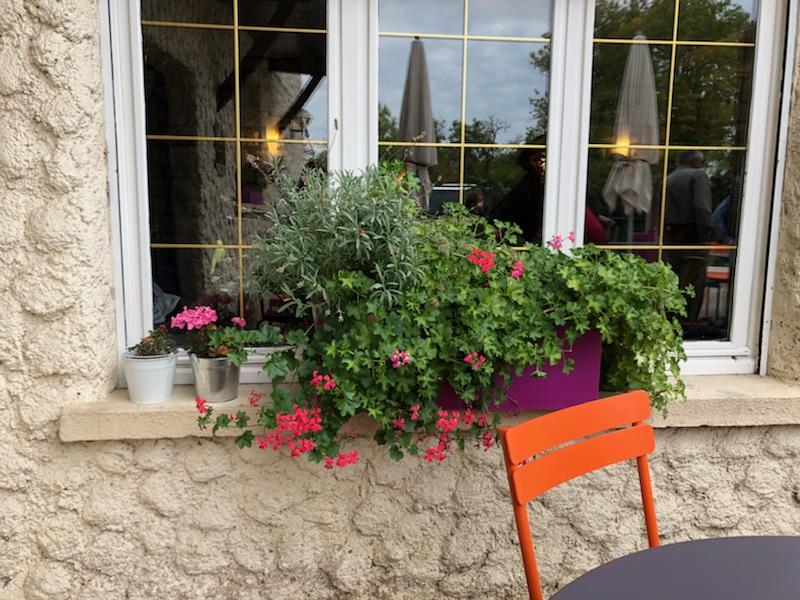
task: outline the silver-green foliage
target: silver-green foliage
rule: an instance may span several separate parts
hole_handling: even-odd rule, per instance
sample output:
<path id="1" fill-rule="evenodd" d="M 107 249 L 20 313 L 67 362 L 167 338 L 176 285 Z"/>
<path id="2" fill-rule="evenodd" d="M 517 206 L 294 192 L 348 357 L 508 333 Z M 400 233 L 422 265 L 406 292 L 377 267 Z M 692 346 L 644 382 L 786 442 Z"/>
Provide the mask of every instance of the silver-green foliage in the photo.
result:
<path id="1" fill-rule="evenodd" d="M 357 174 L 346 172 L 330 174 L 317 170 L 308 170 L 303 173 L 299 184 L 285 172 L 277 178 L 281 197 L 270 206 L 266 214 L 268 227 L 255 242 L 252 288 L 260 293 L 282 294 L 297 315 L 306 314 L 317 305 L 334 313 L 342 314 L 342 303 L 348 294 L 347 273 L 363 274 L 372 280 L 369 298 L 389 307 L 396 304 L 402 292 L 418 279 L 420 271 L 416 255 L 413 231 L 417 208 L 407 179 L 402 186 L 396 174 L 385 169 L 374 167 Z"/>

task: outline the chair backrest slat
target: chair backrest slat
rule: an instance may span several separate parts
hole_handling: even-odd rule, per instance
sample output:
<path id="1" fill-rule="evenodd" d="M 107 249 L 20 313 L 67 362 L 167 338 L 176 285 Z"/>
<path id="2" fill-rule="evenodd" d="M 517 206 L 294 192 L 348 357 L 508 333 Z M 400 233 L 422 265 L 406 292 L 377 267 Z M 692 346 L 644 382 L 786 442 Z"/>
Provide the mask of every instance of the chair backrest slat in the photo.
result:
<path id="1" fill-rule="evenodd" d="M 526 504 L 549 489 L 589 472 L 626 460 L 645 455 L 653 451 L 655 442 L 652 426 L 640 424 L 629 428 L 621 429 L 579 442 L 553 451 L 515 470 L 512 477 L 513 493 L 518 504 Z"/>
<path id="2" fill-rule="evenodd" d="M 518 464 L 530 457 L 561 444 L 604 431 L 647 419 L 650 414 L 649 398 L 645 391 L 634 391 L 556 411 L 531 420 L 514 427 L 506 429 L 506 443 L 510 461 L 514 464 Z"/>

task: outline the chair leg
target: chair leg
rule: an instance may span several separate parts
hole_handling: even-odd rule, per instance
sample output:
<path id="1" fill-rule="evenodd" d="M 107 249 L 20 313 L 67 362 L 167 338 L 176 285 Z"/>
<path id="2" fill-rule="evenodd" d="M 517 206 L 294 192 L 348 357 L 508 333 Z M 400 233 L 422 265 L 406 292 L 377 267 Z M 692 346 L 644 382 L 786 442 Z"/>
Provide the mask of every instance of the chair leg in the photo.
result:
<path id="1" fill-rule="evenodd" d="M 647 456 L 638 456 L 637 461 L 644 512 L 648 541 L 650 548 L 659 546 L 660 542 L 656 516 L 648 461 Z"/>
<path id="2" fill-rule="evenodd" d="M 530 600 L 544 600 L 542 594 L 540 581 L 535 557 L 531 532 L 526 507 L 518 505 L 514 502 L 514 513 L 527 584 Z"/>

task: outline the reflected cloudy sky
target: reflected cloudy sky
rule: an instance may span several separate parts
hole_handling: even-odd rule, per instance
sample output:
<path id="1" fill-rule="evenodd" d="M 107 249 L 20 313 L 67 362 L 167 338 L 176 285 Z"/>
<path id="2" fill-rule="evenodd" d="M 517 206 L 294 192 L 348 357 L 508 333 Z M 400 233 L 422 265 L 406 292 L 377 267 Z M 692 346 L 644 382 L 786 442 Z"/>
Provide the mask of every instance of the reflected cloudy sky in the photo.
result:
<path id="1" fill-rule="evenodd" d="M 498 135 L 497 143 L 523 142 L 527 128 L 537 125 L 532 117 L 530 99 L 546 95 L 548 84 L 548 74 L 535 69 L 530 60 L 530 53 L 542 50 L 546 44 L 512 42 L 470 41 L 468 49 L 467 109 L 467 122 L 477 119 L 485 120 L 492 116 L 505 122 L 510 127 Z M 460 119 L 461 93 L 462 42 L 458 40 L 444 40 L 424 39 L 430 82 L 433 111 L 436 119 L 444 121 L 448 129 L 452 122 Z M 399 118 L 408 59 L 412 40 L 408 38 L 381 38 L 379 61 L 379 101 L 388 106 L 394 118 Z"/>

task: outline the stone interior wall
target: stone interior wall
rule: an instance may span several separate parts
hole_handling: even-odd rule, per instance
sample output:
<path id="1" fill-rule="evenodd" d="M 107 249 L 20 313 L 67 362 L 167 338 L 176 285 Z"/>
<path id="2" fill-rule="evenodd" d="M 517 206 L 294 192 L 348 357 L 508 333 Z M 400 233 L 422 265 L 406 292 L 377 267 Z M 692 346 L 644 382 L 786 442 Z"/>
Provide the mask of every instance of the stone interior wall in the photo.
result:
<path id="1" fill-rule="evenodd" d="M 63 404 L 101 399 L 114 384 L 115 351 L 97 6 L 81 0 L 6 0 L 0 13 L 0 403 L 0 596 L 1 600 L 230 599 L 332 599 L 523 598 L 523 578 L 499 452 L 473 450 L 434 467 L 413 459 L 395 464 L 363 438 L 353 442 L 363 455 L 359 465 L 332 474 L 306 462 L 253 451 L 240 452 L 228 441 L 200 440 L 59 444 L 55 428 Z M 800 428 L 691 429 L 659 432 L 653 469 L 664 540 L 746 533 L 797 533 L 800 527 Z M 551 590 L 598 563 L 644 545 L 634 469 L 615 467 L 554 491 L 532 506 L 533 529 L 537 532 L 544 578 Z"/>

